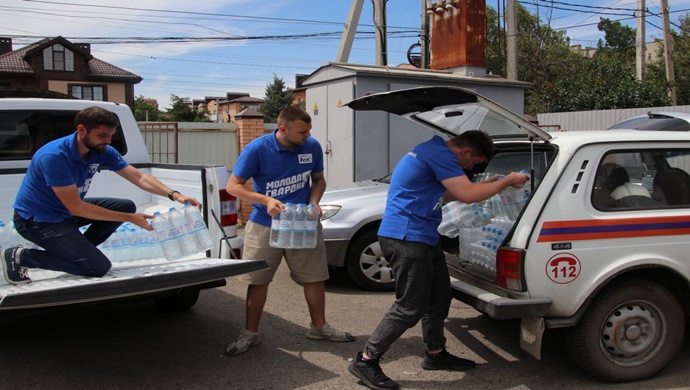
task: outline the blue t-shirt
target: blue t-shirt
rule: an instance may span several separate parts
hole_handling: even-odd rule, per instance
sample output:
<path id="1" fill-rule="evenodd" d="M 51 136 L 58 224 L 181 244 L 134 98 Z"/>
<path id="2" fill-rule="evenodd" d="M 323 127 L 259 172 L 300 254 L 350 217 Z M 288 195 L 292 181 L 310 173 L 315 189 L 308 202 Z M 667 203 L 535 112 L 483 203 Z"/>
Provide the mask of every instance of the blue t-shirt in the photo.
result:
<path id="1" fill-rule="evenodd" d="M 276 139 L 277 128 L 273 133 L 262 136 L 250 142 L 242 151 L 232 172 L 236 176 L 246 180 L 253 179 L 253 190 L 279 200 L 284 203 L 308 203 L 310 195 L 311 173 L 323 172 L 323 155 L 320 143 L 312 137 L 307 138 L 306 143 L 288 150 L 280 146 Z M 249 218 L 253 222 L 266 226 L 270 226 L 272 217 L 267 213 L 267 206 L 254 203 L 254 208 Z"/>
<path id="2" fill-rule="evenodd" d="M 443 196 L 446 189 L 440 181 L 465 174 L 457 159 L 441 137 L 435 135 L 432 139 L 416 146 L 401 159 L 394 170 L 388 192 L 386 206 L 378 234 L 382 236 L 402 240 L 420 242 L 435 246 L 439 240 L 437 229 L 442 219 L 442 212 Z"/>
<path id="3" fill-rule="evenodd" d="M 16 198 L 13 206 L 20 216 L 26 219 L 33 217 L 36 222 L 59 223 L 72 216 L 51 188 L 73 185 L 77 186 L 81 200 L 85 197 L 95 174 L 102 166 L 116 172 L 129 165 L 114 148 L 108 145 L 104 153 L 90 153 L 86 160 L 80 157 L 78 150 L 75 133 L 52 141 L 40 148 L 33 156 Z"/>

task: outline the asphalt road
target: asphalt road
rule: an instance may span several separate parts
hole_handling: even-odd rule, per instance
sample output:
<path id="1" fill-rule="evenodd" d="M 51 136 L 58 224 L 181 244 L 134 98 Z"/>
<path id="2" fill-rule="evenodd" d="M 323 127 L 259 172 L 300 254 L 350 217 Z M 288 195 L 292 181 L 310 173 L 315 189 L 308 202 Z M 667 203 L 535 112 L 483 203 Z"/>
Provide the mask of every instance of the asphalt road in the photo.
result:
<path id="1" fill-rule="evenodd" d="M 353 358 L 393 300 L 393 293 L 368 293 L 356 289 L 342 273 L 334 273 L 327 285 L 327 316 L 331 323 L 356 335 L 355 343 L 335 343 L 309 340 L 304 336 L 309 322 L 301 288 L 290 280 L 284 264 L 271 287 L 261 327 L 264 342 L 240 357 L 224 357 L 222 353 L 229 342 L 235 339 L 244 323 L 244 285 L 232 278 L 226 287 L 204 291 L 194 309 L 180 314 L 164 314 L 148 301 L 77 306 L 63 309 L 0 314 L 0 389 L 364 389 L 347 370 L 348 358 Z M 498 322 L 487 318 L 455 300 L 446 324 L 448 348 L 451 352 L 478 361 L 478 368 L 467 372 L 427 372 L 419 367 L 424 348 L 419 325 L 411 329 L 392 347 L 382 363 L 385 372 L 407 389 L 686 389 L 690 381 L 690 348 L 686 342 L 677 358 L 654 379 L 624 384 L 603 383 L 581 372 L 565 351 L 562 331 L 547 331 L 543 359 L 539 362 L 520 350 L 518 340 L 519 322 Z"/>

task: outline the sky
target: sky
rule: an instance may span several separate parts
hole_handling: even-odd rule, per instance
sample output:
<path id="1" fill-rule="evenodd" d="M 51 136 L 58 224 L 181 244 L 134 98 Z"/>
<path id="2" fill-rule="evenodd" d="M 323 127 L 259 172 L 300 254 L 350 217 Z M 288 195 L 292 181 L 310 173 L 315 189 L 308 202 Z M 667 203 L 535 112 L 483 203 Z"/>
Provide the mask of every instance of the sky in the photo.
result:
<path id="1" fill-rule="evenodd" d="M 263 98 L 267 86 L 275 76 L 283 80 L 287 87 L 295 88 L 295 74 L 310 74 L 325 63 L 335 61 L 352 0 L 281 0 L 259 1 L 229 0 L 200 1 L 178 0 L 60 0 L 1 0 L 0 5 L 0 36 L 12 38 L 14 51 L 46 37 L 62 36 L 75 43 L 89 42 L 95 57 L 141 76 L 144 80 L 135 86 L 135 95 L 157 99 L 161 110 L 169 107 L 171 94 L 190 99 L 223 96 L 228 92 L 248 93 L 251 97 Z M 565 30 L 572 45 L 595 46 L 604 35 L 595 28 L 601 16 L 635 27 L 633 12 L 638 0 L 517 0 L 552 28 Z M 386 15 L 388 34 L 388 65 L 395 66 L 407 62 L 407 50 L 419 40 L 423 0 L 387 0 Z M 365 0 L 356 36 L 349 58 L 349 63 L 376 64 L 372 0 Z M 647 15 L 646 40 L 662 37 L 659 0 L 646 0 Z M 672 24 L 690 11 L 690 0 L 668 0 Z M 487 7 L 504 8 L 505 0 L 486 0 Z"/>

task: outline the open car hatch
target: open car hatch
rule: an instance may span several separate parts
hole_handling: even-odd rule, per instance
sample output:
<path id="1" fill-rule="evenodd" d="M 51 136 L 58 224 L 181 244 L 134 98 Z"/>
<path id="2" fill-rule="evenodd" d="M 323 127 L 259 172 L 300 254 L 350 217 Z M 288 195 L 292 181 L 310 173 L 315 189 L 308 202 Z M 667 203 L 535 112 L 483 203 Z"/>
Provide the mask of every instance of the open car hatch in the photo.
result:
<path id="1" fill-rule="evenodd" d="M 528 136 L 548 140 L 552 137 L 547 132 L 518 115 L 494 102 L 467 89 L 456 87 L 419 87 L 407 89 L 377 93 L 355 99 L 345 105 L 355 110 L 379 110 L 402 116 L 428 127 L 448 137 L 454 137 L 468 130 L 482 130 L 494 138 L 523 137 Z"/>

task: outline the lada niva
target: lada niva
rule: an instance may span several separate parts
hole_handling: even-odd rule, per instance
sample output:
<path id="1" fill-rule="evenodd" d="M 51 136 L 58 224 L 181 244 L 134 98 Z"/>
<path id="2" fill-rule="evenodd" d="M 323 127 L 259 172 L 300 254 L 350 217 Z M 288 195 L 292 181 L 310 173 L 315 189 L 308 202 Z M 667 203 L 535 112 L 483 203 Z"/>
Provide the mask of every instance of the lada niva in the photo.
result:
<path id="1" fill-rule="evenodd" d="M 448 256 L 454 297 L 497 320 L 521 319 L 520 346 L 537 358 L 541 358 L 541 345 L 545 329 L 567 328 L 567 347 L 575 362 L 588 372 L 601 379 L 619 382 L 637 380 L 655 375 L 674 357 L 683 343 L 690 300 L 690 132 L 613 130 L 548 133 L 485 98 L 465 89 L 446 87 L 423 87 L 369 95 L 347 103 L 354 110 L 381 110 L 400 115 L 449 137 L 471 129 L 485 129 L 495 140 L 497 154 L 482 171 L 495 174 L 526 169 L 531 175 L 529 197 L 508 222 L 506 230 L 494 247 L 479 247 L 481 237 L 469 237 L 470 230 L 496 221 L 492 217 L 466 224 L 459 230 L 457 255 Z"/>

